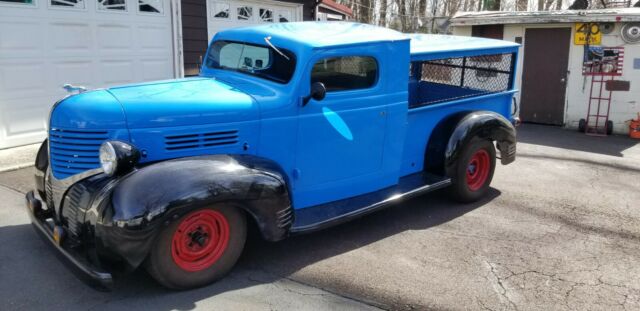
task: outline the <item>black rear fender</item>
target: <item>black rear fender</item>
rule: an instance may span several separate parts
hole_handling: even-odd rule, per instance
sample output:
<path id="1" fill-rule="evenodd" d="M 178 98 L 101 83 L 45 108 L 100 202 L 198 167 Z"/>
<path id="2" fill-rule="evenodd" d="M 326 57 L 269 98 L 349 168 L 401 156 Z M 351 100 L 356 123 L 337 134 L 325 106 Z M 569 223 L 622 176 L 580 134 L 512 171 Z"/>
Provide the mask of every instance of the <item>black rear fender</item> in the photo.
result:
<path id="1" fill-rule="evenodd" d="M 433 173 L 442 175 L 449 171 L 457 161 L 461 151 L 462 147 L 469 143 L 469 141 L 475 137 L 495 141 L 497 146 L 500 151 L 502 165 L 509 164 L 515 160 L 516 142 L 516 132 L 514 126 L 505 118 L 501 115 L 497 113 L 489 111 L 475 111 L 455 114 L 441 121 L 434 129 L 428 143 L 425 154 L 425 170 Z"/>

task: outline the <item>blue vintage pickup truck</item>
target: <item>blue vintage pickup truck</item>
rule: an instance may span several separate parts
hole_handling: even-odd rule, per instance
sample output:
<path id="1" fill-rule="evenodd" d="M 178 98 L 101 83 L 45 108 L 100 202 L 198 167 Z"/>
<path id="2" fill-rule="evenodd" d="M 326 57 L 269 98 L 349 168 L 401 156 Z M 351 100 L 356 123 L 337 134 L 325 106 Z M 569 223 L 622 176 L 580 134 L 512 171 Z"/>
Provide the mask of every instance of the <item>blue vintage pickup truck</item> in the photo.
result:
<path id="1" fill-rule="evenodd" d="M 51 111 L 47 138 L 38 152 L 36 163 L 36 189 L 26 195 L 26 204 L 35 229 L 81 279 L 100 290 L 113 287 L 112 268 L 124 265 L 129 270 L 144 266 L 161 285 L 179 289 L 197 287 L 216 281 L 229 272 L 242 252 L 248 227 L 254 225 L 267 241 L 277 241 L 293 234 L 305 233 L 335 225 L 417 195 L 445 187 L 455 201 L 472 202 L 485 195 L 492 179 L 498 152 L 502 165 L 514 162 L 516 142 L 512 104 L 518 45 L 505 41 L 468 37 L 408 34 L 364 24 L 311 22 L 279 24 L 233 29 L 217 33 L 209 46 L 199 77 L 139 84 L 82 92 L 57 101 Z"/>

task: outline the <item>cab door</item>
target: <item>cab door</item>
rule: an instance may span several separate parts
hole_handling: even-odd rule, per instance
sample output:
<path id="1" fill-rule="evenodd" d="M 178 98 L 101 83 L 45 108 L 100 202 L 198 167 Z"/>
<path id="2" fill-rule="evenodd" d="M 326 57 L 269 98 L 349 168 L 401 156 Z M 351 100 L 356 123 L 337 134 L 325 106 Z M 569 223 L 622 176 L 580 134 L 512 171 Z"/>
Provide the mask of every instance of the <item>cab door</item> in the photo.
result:
<path id="1" fill-rule="evenodd" d="M 299 127 L 297 140 L 296 165 L 294 172 L 294 207 L 301 208 L 321 204 L 377 190 L 386 182 L 381 176 L 387 123 L 387 115 L 383 81 L 384 58 L 374 54 L 350 53 L 336 55 L 326 53 L 312 58 L 301 81 L 307 85 L 301 89 L 308 90 L 313 82 L 322 82 L 326 88 L 326 97 L 320 101 L 312 99 L 305 105 L 299 108 Z"/>

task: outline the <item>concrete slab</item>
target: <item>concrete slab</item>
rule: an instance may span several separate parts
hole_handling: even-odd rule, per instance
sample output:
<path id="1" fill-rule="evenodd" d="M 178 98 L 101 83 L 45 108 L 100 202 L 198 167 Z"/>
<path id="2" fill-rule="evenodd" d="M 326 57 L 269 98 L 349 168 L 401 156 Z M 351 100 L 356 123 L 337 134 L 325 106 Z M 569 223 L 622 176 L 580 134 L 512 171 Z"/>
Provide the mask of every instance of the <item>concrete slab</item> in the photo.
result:
<path id="1" fill-rule="evenodd" d="M 241 309 L 295 309 L 306 306 L 311 309 L 343 309 L 343 297 L 393 310 L 430 309 L 465 310 L 640 310 L 640 179 L 639 142 L 622 137 L 611 137 L 595 141 L 581 134 L 556 128 L 525 125 L 519 131 L 518 158 L 511 166 L 497 166 L 490 194 L 484 201 L 466 205 L 454 203 L 441 193 L 420 197 L 352 222 L 310 235 L 293 237 L 278 243 L 269 243 L 256 239 L 250 240 L 240 261 L 229 279 L 199 290 L 176 293 L 161 289 L 143 272 L 119 278 L 116 292 L 108 295 L 94 292 L 80 283 L 46 250 L 26 223 L 21 197 L 0 197 L 0 302 L 8 301 L 0 309 L 39 309 L 45 306 L 60 309 L 71 307 L 105 309 L 130 306 L 159 309 L 215 308 L 220 298 L 221 305 Z M 32 181 L 29 173 L 0 174 L 1 184 L 27 185 Z M 310 296 L 290 293 L 290 282 L 305 285 L 304 290 L 292 289 L 307 294 L 318 288 L 340 296 L 310 295 L 321 300 L 304 300 Z M 284 301 L 300 299 L 301 304 Z M 345 305 L 350 306 L 353 300 L 346 299 Z M 233 304 L 241 300 L 247 305 Z"/>
<path id="2" fill-rule="evenodd" d="M 0 309 L 6 310 L 193 310 L 373 310 L 377 308 L 289 279 L 277 276 L 261 269 L 237 269 L 222 282 L 196 290 L 177 292 L 164 289 L 159 286 L 143 271 L 118 278 L 119 287 L 113 293 L 105 293 L 94 291 L 76 279 L 57 259 L 36 234 L 30 224 L 23 206 L 24 198 L 23 194 L 0 186 L 0 269 Z"/>
<path id="3" fill-rule="evenodd" d="M 6 149 L 0 150 L 0 172 L 8 171 L 26 167 L 34 165 L 36 154 L 41 144 L 33 144 L 29 145 Z"/>

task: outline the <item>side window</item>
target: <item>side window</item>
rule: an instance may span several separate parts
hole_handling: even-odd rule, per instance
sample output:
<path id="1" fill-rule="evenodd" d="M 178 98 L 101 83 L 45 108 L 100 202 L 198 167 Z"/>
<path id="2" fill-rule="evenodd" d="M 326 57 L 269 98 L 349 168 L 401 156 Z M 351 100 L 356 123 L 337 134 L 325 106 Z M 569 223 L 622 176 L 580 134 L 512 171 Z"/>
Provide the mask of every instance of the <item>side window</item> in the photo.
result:
<path id="1" fill-rule="evenodd" d="M 377 80 L 378 72 L 378 64 L 375 58 L 367 56 L 348 56 L 346 57 L 339 57 L 323 59 L 314 64 L 311 74 L 311 83 L 318 82 L 322 82 L 325 86 L 328 92 L 364 89 L 374 86 Z"/>

